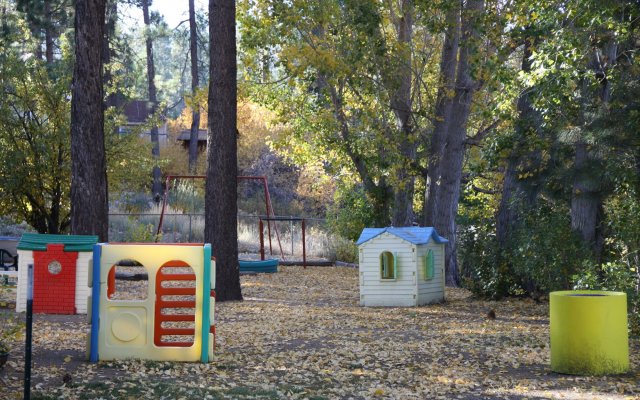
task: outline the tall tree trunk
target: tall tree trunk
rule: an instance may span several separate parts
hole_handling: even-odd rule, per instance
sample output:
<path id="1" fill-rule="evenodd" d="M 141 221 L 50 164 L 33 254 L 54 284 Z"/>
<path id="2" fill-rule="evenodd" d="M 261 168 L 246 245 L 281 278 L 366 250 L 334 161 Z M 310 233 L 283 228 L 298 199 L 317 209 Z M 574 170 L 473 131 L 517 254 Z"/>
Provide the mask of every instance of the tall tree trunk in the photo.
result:
<path id="1" fill-rule="evenodd" d="M 443 156 L 449 124 L 451 120 L 451 111 L 453 103 L 453 95 L 455 88 L 455 81 L 460 31 L 460 1 L 452 1 L 447 14 L 447 25 L 440 64 L 440 78 L 441 82 L 438 90 L 436 102 L 434 127 L 429 144 L 429 156 L 426 183 L 426 191 L 423 208 L 423 226 L 433 226 L 435 222 L 434 214 L 437 206 L 437 192 L 440 185 L 440 163 Z"/>
<path id="2" fill-rule="evenodd" d="M 471 77 L 471 57 L 477 52 L 479 36 L 477 26 L 484 9 L 484 0 L 468 0 L 463 12 L 462 25 L 462 44 L 460 48 L 456 82 L 456 86 L 447 138 L 443 157 L 440 163 L 441 186 L 437 191 L 436 207 L 434 225 L 438 233 L 450 241 L 445 248 L 445 267 L 446 283 L 451 286 L 459 286 L 459 277 L 456 250 L 457 243 L 455 218 L 457 214 L 464 157 L 467 127 L 472 101 L 478 85 Z"/>
<path id="3" fill-rule="evenodd" d="M 208 107 L 209 145 L 205 203 L 205 241 L 211 243 L 216 261 L 216 297 L 218 301 L 242 300 L 239 273 L 237 231 L 237 76 L 235 26 L 235 0 L 209 0 L 210 59 L 211 64 Z"/>
<path id="4" fill-rule="evenodd" d="M 142 0 L 143 16 L 143 20 L 147 31 L 146 36 L 146 55 L 147 67 L 148 89 L 149 100 L 151 108 L 151 114 L 155 115 L 157 108 L 157 92 L 155 84 L 155 68 L 153 52 L 153 41 L 150 32 L 151 26 L 149 12 L 149 0 Z M 161 172 L 159 166 L 155 165 L 153 170 L 152 194 L 157 203 L 162 196 Z M 156 163 L 159 159 L 160 152 L 159 147 L 158 127 L 153 125 L 150 133 L 152 145 L 152 155 Z"/>
<path id="5" fill-rule="evenodd" d="M 516 142 L 508 158 L 504 174 L 501 201 L 496 216 L 496 233 L 498 245 L 502 249 L 506 249 L 513 230 L 519 223 L 523 205 L 527 208 L 533 207 L 537 198 L 539 185 L 532 186 L 527 184 L 523 180 L 518 178 L 518 172 L 519 168 L 525 167 L 529 170 L 537 170 L 541 163 L 541 155 L 540 150 L 529 150 L 532 136 L 540 137 L 542 134 L 541 130 L 542 120 L 540 113 L 532 107 L 532 90 L 530 88 L 524 90 L 519 96 L 517 105 L 518 117 L 515 128 Z M 524 47 L 521 70 L 525 73 L 531 72 L 533 39 L 527 38 L 524 43 Z"/>
<path id="6" fill-rule="evenodd" d="M 116 32 L 117 12 L 117 8 L 118 0 L 107 0 L 105 30 L 105 37 L 103 45 L 103 64 L 106 66 L 111 63 L 113 50 L 110 45 L 110 40 L 115 37 Z M 118 107 L 118 100 L 120 93 L 112 91 L 107 95 L 105 103 L 106 107 Z M 104 73 L 104 86 L 109 87 L 112 83 L 112 76 L 110 68 L 106 67 Z M 118 127 L 117 126 L 113 128 L 117 131 Z"/>
<path id="7" fill-rule="evenodd" d="M 597 261 L 600 262 L 604 243 L 601 223 L 603 212 L 601 185 L 600 179 L 593 172 L 598 169 L 593 167 L 600 162 L 596 153 L 591 151 L 584 138 L 580 137 L 575 145 L 575 158 L 574 162 L 575 176 L 572 193 L 571 206 L 571 226 L 574 231 L 579 233 L 587 246 L 591 248 Z M 596 49 L 589 66 L 601 84 L 597 96 L 600 103 L 600 112 L 606 114 L 610 100 L 611 85 L 607 75 L 617 57 L 617 43 L 612 37 L 602 50 Z M 585 80 L 583 87 L 583 103 L 587 103 L 588 94 Z M 586 119 L 583 115 L 583 128 L 587 125 Z"/>
<path id="8" fill-rule="evenodd" d="M 413 198 L 415 183 L 415 177 L 408 173 L 410 165 L 415 161 L 417 142 L 413 137 L 414 129 L 412 118 L 412 59 L 413 9 L 412 0 L 402 0 L 400 17 L 395 21 L 399 45 L 397 55 L 399 59 L 399 67 L 395 74 L 395 79 L 391 79 L 392 85 L 391 107 L 397 119 L 401 134 L 399 146 L 401 162 L 396 174 L 396 183 L 394 187 L 394 198 L 392 214 L 392 226 L 411 226 L 413 219 Z"/>
<path id="9" fill-rule="evenodd" d="M 195 7 L 194 0 L 189 0 L 189 14 L 190 36 L 191 71 L 191 86 L 193 99 L 192 124 L 191 122 L 189 149 L 189 171 L 195 175 L 198 155 L 198 137 L 200 121 L 200 106 L 195 102 L 196 92 L 199 86 L 198 67 L 197 31 L 195 15 Z"/>
<path id="10" fill-rule="evenodd" d="M 54 34 L 53 29 L 52 13 L 51 8 L 51 0 L 44 0 L 44 20 L 45 42 L 45 59 L 48 65 L 53 63 Z"/>
<path id="11" fill-rule="evenodd" d="M 71 190 L 71 231 L 75 234 L 90 234 L 99 236 L 100 241 L 108 242 L 108 204 L 104 133 L 102 70 L 102 46 L 105 15 L 105 0 L 76 0 L 75 15 L 75 53 L 76 57 L 73 74 L 71 113 L 71 145 L 72 167 Z"/>

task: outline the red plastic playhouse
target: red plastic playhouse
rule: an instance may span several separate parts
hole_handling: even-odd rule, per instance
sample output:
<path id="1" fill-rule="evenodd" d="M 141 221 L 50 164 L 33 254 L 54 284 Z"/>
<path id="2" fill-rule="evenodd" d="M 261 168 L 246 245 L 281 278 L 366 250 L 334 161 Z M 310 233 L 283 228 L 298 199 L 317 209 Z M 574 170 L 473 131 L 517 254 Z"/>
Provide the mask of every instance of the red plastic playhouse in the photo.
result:
<path id="1" fill-rule="evenodd" d="M 33 309 L 34 313 L 65 314 L 87 313 L 87 297 L 90 293 L 88 285 L 88 271 L 94 245 L 98 240 L 97 236 L 60 235 L 40 234 L 24 234 L 17 246 L 19 259 L 17 300 L 16 298 L 16 312 L 26 311 L 28 264 L 34 264 L 33 300 Z"/>

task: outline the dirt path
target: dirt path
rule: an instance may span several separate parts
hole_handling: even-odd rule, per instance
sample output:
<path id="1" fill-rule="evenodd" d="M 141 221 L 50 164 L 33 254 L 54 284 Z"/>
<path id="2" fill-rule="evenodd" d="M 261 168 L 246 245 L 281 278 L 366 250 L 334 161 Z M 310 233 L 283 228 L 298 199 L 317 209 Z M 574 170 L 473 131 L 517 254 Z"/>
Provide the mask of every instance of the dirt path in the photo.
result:
<path id="1" fill-rule="evenodd" d="M 343 398 L 444 399 L 627 399 L 640 398 L 639 340 L 631 339 L 632 373 L 615 377 L 578 377 L 556 374 L 549 371 L 548 305 L 522 300 L 487 302 L 473 300 L 465 290 L 447 290 L 447 303 L 414 308 L 364 308 L 358 306 L 358 270 L 347 268 L 313 268 L 285 267 L 277 274 L 242 277 L 244 301 L 218 304 L 216 308 L 217 342 L 216 356 L 210 364 L 156 362 L 133 360 L 90 364 L 85 361 L 86 316 L 37 316 L 34 323 L 34 390 L 39 398 L 119 399 L 142 398 L 190 399 L 247 398 L 282 399 L 296 398 L 325 399 Z M 0 371 L 0 383 L 7 386 L 0 392 L 0 398 L 20 398 L 22 365 L 18 358 Z M 489 321 L 486 316 L 488 309 L 495 309 L 498 318 Z M 72 384 L 62 387 L 65 375 Z"/>

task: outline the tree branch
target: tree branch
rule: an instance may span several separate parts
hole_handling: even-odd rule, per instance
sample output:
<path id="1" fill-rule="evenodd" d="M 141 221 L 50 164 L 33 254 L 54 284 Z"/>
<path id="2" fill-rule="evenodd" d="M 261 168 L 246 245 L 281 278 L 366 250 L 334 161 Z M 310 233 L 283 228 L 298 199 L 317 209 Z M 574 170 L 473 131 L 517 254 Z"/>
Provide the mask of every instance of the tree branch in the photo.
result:
<path id="1" fill-rule="evenodd" d="M 503 121 L 500 120 L 496 120 L 487 126 L 479 130 L 473 137 L 467 136 L 465 143 L 468 146 L 479 146 L 482 141 Z"/>

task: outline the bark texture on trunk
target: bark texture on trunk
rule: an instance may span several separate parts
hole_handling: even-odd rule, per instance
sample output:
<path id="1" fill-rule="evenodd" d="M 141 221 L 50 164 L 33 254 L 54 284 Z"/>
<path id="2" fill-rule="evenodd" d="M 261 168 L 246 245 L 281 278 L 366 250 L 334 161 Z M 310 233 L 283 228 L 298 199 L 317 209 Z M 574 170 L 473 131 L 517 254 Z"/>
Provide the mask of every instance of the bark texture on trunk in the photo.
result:
<path id="1" fill-rule="evenodd" d="M 73 75 L 71 114 L 71 144 L 72 166 L 71 191 L 71 230 L 73 234 L 99 235 L 100 241 L 108 242 L 108 204 L 104 133 L 102 62 L 102 46 L 105 17 L 105 0 L 77 0 L 75 18 L 75 50 L 76 58 Z"/>
<path id="2" fill-rule="evenodd" d="M 451 115 L 444 153 L 440 165 L 440 186 L 437 192 L 434 226 L 440 235 L 450 240 L 445 249 L 445 268 L 446 284 L 452 286 L 459 286 L 459 276 L 456 252 L 457 246 L 456 218 L 458 207 L 463 164 L 465 152 L 465 142 L 472 101 L 478 85 L 471 77 L 471 55 L 475 54 L 478 44 L 479 35 L 477 25 L 484 9 L 484 0 L 470 0 L 466 3 L 462 19 L 462 43 L 459 52 L 455 94 L 453 100 Z"/>
<path id="3" fill-rule="evenodd" d="M 574 161 L 575 177 L 573 185 L 571 204 L 571 228 L 578 233 L 593 252 L 596 259 L 600 262 L 604 241 L 601 223 L 603 215 L 602 192 L 602 186 L 596 170 L 600 161 L 596 151 L 592 151 L 589 144 L 581 136 L 575 144 L 575 157 Z M 595 49 L 589 68 L 593 71 L 600 84 L 597 96 L 599 103 L 600 113 L 607 113 L 611 94 L 611 83 L 608 78 L 608 72 L 614 64 L 617 57 L 617 43 L 612 37 L 602 49 Z M 583 104 L 587 105 L 589 94 L 584 81 L 583 88 Z M 583 127 L 587 125 L 586 117 L 583 115 Z"/>
<path id="4" fill-rule="evenodd" d="M 210 58 L 211 62 L 210 75 L 208 114 L 209 130 L 209 147 L 205 203 L 205 241 L 211 243 L 216 261 L 216 297 L 217 301 L 242 300 L 239 273 L 237 231 L 237 80 L 235 25 L 235 0 L 209 0 Z"/>
<path id="5" fill-rule="evenodd" d="M 509 246 L 509 239 L 513 231 L 518 225 L 523 211 L 521 207 L 530 208 L 534 206 L 538 195 L 540 185 L 532 185 L 518 178 L 518 170 L 523 169 L 530 171 L 538 170 L 541 164 L 541 150 L 527 150 L 528 144 L 532 135 L 541 137 L 542 118 L 539 112 L 532 107 L 532 89 L 527 89 L 520 94 L 517 105 L 518 117 L 516 124 L 516 143 L 508 158 L 504 174 L 501 201 L 496 216 L 496 233 L 498 244 L 502 250 Z M 525 40 L 521 70 L 526 73 L 531 72 L 532 41 L 528 39 Z"/>
<path id="6" fill-rule="evenodd" d="M 409 173 L 410 166 L 415 160 L 418 141 L 413 139 L 414 127 L 412 116 L 412 51 L 413 25 L 413 9 L 412 0 L 402 0 L 400 17 L 395 21 L 398 40 L 400 45 L 397 54 L 399 61 L 399 67 L 394 78 L 391 82 L 392 87 L 391 108 L 395 114 L 401 135 L 399 146 L 401 161 L 400 167 L 396 173 L 396 183 L 394 187 L 394 199 L 392 213 L 392 226 L 411 226 L 413 221 L 413 200 L 415 181 L 415 177 Z"/>
<path id="7" fill-rule="evenodd" d="M 52 64 L 53 62 L 54 39 L 52 11 L 51 10 L 51 0 L 44 0 L 44 20 L 45 42 L 45 59 L 48 64 Z"/>
<path id="8" fill-rule="evenodd" d="M 197 28 L 195 16 L 195 7 L 194 0 L 189 0 L 189 15 L 190 37 L 191 72 L 191 83 L 192 95 L 194 99 L 199 85 L 198 68 L 197 32 Z M 193 104 L 194 108 L 192 114 L 192 121 L 190 129 L 189 156 L 189 171 L 193 174 L 195 173 L 198 154 L 198 136 L 200 120 L 200 112 L 198 104 Z"/>
<path id="9" fill-rule="evenodd" d="M 155 115 L 157 108 L 157 90 L 155 84 L 155 68 L 153 50 L 153 41 L 149 32 L 151 25 L 149 11 L 149 0 L 142 0 L 143 18 L 144 23 L 147 30 L 146 41 L 146 57 L 147 67 L 148 89 L 150 108 L 150 114 Z M 161 173 L 160 168 L 156 165 L 153 169 L 152 174 L 153 178 L 152 189 L 152 195 L 157 202 L 161 199 L 162 193 Z M 155 160 L 159 160 L 160 151 L 159 146 L 158 127 L 154 125 L 151 129 L 150 136 L 152 144 L 152 155 Z"/>
<path id="10" fill-rule="evenodd" d="M 440 64 L 440 76 L 441 82 L 437 93 L 434 128 L 429 143 L 429 156 L 427 174 L 427 180 L 425 199 L 423 208 L 424 212 L 423 221 L 424 226 L 434 226 L 435 220 L 434 214 L 437 207 L 437 192 L 440 186 L 440 165 L 443 155 L 450 121 L 453 102 L 453 95 L 455 88 L 455 82 L 460 31 L 460 13 L 459 2 L 455 1 L 447 13 L 447 26 Z"/>
<path id="11" fill-rule="evenodd" d="M 574 168 L 576 172 L 576 176 L 573 187 L 571 203 L 571 226 L 573 230 L 579 233 L 586 244 L 594 250 L 597 242 L 596 232 L 600 221 L 599 215 L 599 211 L 601 204 L 601 199 L 599 193 L 599 184 L 589 172 L 589 168 L 590 164 L 593 160 L 586 143 L 581 140 L 575 145 L 575 151 Z"/>

